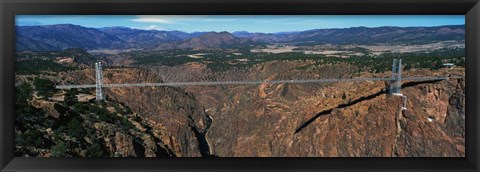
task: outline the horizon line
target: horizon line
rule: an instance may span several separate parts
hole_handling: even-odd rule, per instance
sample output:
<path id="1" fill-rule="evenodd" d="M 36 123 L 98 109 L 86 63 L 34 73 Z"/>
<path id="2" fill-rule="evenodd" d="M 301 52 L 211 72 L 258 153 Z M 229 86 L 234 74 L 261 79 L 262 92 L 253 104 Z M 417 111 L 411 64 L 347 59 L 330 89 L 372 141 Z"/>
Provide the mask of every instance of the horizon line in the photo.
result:
<path id="1" fill-rule="evenodd" d="M 125 28 L 134 30 L 149 31 L 171 31 L 171 32 L 175 31 L 187 33 L 211 32 L 219 33 L 224 32 L 233 33 L 237 32 L 258 33 L 271 34 L 286 33 L 301 32 L 315 30 L 341 29 L 362 28 L 378 28 L 387 27 L 408 28 L 416 28 L 420 27 L 427 28 L 439 27 L 456 26 L 465 26 L 465 24 L 456 24 L 458 25 L 453 24 L 429 26 L 397 26 L 389 25 L 372 27 L 366 26 L 361 26 L 341 27 L 323 28 L 311 29 L 301 30 L 289 31 L 267 32 L 253 32 L 245 30 L 229 31 L 223 30 L 225 31 L 195 31 L 191 32 L 180 30 L 165 30 L 151 29 L 147 29 L 131 27 L 124 26 L 118 25 L 118 26 L 96 27 L 90 27 L 77 24 L 66 23 L 63 23 L 59 24 L 49 24 L 27 25 L 19 25 L 15 24 L 15 27 L 26 27 L 47 26 L 68 25 L 78 26 L 86 28 L 94 29 L 113 28 Z"/>

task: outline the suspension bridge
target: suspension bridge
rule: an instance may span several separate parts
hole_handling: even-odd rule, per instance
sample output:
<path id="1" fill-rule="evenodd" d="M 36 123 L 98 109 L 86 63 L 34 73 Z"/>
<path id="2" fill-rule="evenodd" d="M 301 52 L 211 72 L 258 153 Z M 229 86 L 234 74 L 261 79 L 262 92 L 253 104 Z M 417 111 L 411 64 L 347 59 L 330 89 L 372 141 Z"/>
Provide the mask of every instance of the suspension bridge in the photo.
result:
<path id="1" fill-rule="evenodd" d="M 88 88 L 96 88 L 96 100 L 99 101 L 104 100 L 105 97 L 103 92 L 103 88 L 132 87 L 153 87 L 172 86 L 174 87 L 187 86 L 232 85 L 255 85 L 265 83 L 273 84 L 288 83 L 292 84 L 313 83 L 347 82 L 370 81 L 389 81 L 389 94 L 403 97 L 405 103 L 402 109 L 406 109 L 406 97 L 400 93 L 402 81 L 429 81 L 446 80 L 448 77 L 431 77 L 427 76 L 423 77 L 408 77 L 402 78 L 402 68 L 401 59 L 394 59 L 392 66 L 392 73 L 391 77 L 379 78 L 352 78 L 330 79 L 315 79 L 293 80 L 265 80 L 243 81 L 225 81 L 203 82 L 181 82 L 159 83 L 128 83 L 106 84 L 103 83 L 103 77 L 102 66 L 101 62 L 95 62 L 95 77 L 96 79 L 95 84 L 77 85 L 57 85 L 56 89 Z"/>

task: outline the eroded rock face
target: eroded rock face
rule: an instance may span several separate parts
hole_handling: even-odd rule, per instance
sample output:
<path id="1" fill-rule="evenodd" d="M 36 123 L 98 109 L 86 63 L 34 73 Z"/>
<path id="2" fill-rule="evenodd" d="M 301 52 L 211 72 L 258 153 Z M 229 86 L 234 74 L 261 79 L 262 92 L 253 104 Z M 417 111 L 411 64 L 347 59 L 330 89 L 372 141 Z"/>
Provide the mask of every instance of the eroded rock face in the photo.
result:
<path id="1" fill-rule="evenodd" d="M 109 88 L 105 89 L 107 95 L 119 102 L 123 102 L 141 115 L 151 128 L 151 132 L 177 156 L 188 157 L 205 156 L 210 154 L 208 145 L 203 137 L 209 128 L 211 121 L 201 104 L 195 100 L 194 96 L 186 93 L 182 90 L 178 88 L 166 87 L 138 87 L 134 88 Z M 104 72 L 105 76 L 110 76 L 104 78 L 104 83 L 139 83 L 144 82 L 149 83 L 158 82 L 162 82 L 159 77 L 146 70 L 116 69 L 111 69 Z"/>
<path id="2" fill-rule="evenodd" d="M 38 117 L 32 115 L 23 117 L 33 122 L 18 123 L 16 133 L 24 138 L 31 134 L 42 139 L 32 148 L 29 143 L 22 143 L 16 147 L 18 156 L 28 156 L 49 157 L 53 156 L 66 157 L 78 156 L 83 157 L 189 157 L 212 156 L 209 144 L 205 136 L 211 124 L 211 119 L 193 95 L 179 88 L 165 87 L 137 87 L 133 88 L 105 88 L 104 91 L 107 96 L 107 101 L 75 102 L 75 106 L 67 106 L 62 100 L 40 99 L 35 98 L 30 101 L 25 102 Z M 135 68 L 116 68 L 104 70 L 104 83 L 120 83 L 163 82 L 160 78 L 147 70 Z M 62 82 L 70 82 L 78 84 L 88 84 L 94 82 L 94 70 L 88 69 L 61 74 Z M 81 94 L 92 95 L 94 91 L 83 90 Z M 59 96 L 64 96 L 65 92 L 55 92 Z M 42 122 L 34 121 L 41 118 Z"/>
<path id="3" fill-rule="evenodd" d="M 465 156 L 465 103 L 465 81 L 462 79 L 452 79 L 434 84 L 413 87 L 405 89 L 406 94 L 416 95 L 419 97 L 409 99 L 409 105 L 413 108 L 405 113 L 402 122 L 402 132 L 399 133 L 399 137 L 397 141 L 398 151 L 398 156 L 426 156 L 441 157 L 448 156 L 461 157 Z M 429 108 L 435 107 L 434 112 Z"/>
<path id="4" fill-rule="evenodd" d="M 137 157 L 137 153 L 136 155 L 132 142 L 133 141 L 133 137 L 120 132 L 111 130 L 114 127 L 99 123 L 95 123 L 94 126 L 97 130 L 102 131 L 107 131 L 106 133 L 102 133 L 99 138 L 102 138 L 102 140 L 105 145 L 105 147 L 110 154 L 115 156 L 118 157 Z"/>
<path id="5" fill-rule="evenodd" d="M 123 102 L 141 115 L 149 126 L 143 130 L 152 135 L 142 137 L 143 145 L 152 145 L 145 149 L 145 156 L 153 156 L 156 148 L 163 148 L 175 156 L 203 156 L 213 154 L 223 157 L 359 157 L 406 157 L 465 156 L 464 140 L 465 136 L 465 81 L 460 78 L 436 82 L 404 82 L 402 92 L 407 98 L 407 110 L 401 111 L 403 101 L 402 97 L 388 95 L 384 82 L 366 82 L 297 84 L 271 84 L 224 86 L 193 86 L 182 89 L 169 87 L 115 88 L 105 90 L 109 98 L 119 102 Z M 250 80 L 267 79 L 271 80 L 299 78 L 378 77 L 390 76 L 390 73 L 376 74 L 361 73 L 354 76 L 348 76 L 357 69 L 350 66 L 329 65 L 304 71 L 295 71 L 299 64 L 291 63 L 291 67 L 272 64 L 259 65 L 245 72 L 239 80 Z M 105 71 L 105 83 L 161 82 L 160 77 L 145 70 L 110 69 Z M 444 75 L 447 71 L 443 70 L 432 73 L 425 71 L 409 71 L 404 75 Z M 215 74 L 209 72 L 202 68 L 195 72 L 206 72 L 210 78 L 215 78 Z M 236 80 L 226 75 L 221 75 L 222 80 Z M 188 75 L 178 81 L 189 81 Z M 318 73 L 321 71 L 337 71 L 334 73 Z M 178 80 L 171 78 L 170 82 Z"/>
<path id="6" fill-rule="evenodd" d="M 116 132 L 114 138 L 116 145 L 115 143 L 116 152 L 118 152 L 124 157 L 133 156 L 137 156 L 134 151 L 133 144 L 133 138 L 119 132 Z"/>
<path id="7" fill-rule="evenodd" d="M 213 120 L 207 136 L 214 155 L 229 157 L 339 157 L 392 157 L 399 156 L 406 157 L 465 156 L 464 141 L 464 106 L 465 96 L 464 82 L 461 78 L 436 82 L 404 82 L 403 94 L 407 96 L 407 110 L 402 112 L 403 97 L 388 95 L 384 82 L 363 82 L 316 84 L 271 84 L 227 86 L 203 86 L 187 87 L 186 90 L 193 93 L 198 101 L 204 106 Z M 243 76 L 229 78 L 225 75 L 217 74 L 224 80 L 255 80 L 262 79 L 273 80 L 299 78 L 378 77 L 390 76 L 390 73 L 378 74 L 363 73 L 355 76 L 349 75 L 356 71 L 355 67 L 346 65 L 328 65 L 301 71 L 294 70 L 299 64 L 292 63 L 287 66 L 273 63 L 255 66 L 249 71 L 238 72 Z M 405 76 L 432 76 L 445 75 L 446 70 L 434 71 L 418 70 L 416 71 L 406 71 Z M 202 71 L 215 78 L 215 74 L 208 71 Z M 189 81 L 186 75 L 178 81 Z M 193 70 L 188 72 L 193 72 L 193 76 L 200 75 Z M 336 71 L 330 74 L 321 71 Z M 169 79 L 176 81 L 174 77 Z"/>

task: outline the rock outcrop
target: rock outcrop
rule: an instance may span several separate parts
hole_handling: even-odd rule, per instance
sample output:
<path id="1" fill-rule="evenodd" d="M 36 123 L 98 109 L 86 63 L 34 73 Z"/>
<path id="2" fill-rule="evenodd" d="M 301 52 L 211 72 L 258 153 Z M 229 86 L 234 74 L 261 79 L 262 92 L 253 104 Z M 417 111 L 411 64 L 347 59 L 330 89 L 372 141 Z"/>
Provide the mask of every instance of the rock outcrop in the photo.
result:
<path id="1" fill-rule="evenodd" d="M 211 124 L 211 120 L 200 103 L 195 98 L 192 94 L 189 94 L 178 88 L 168 87 L 138 87 L 136 88 L 105 88 L 107 95 L 116 101 L 123 102 L 134 111 L 139 113 L 152 129 L 153 134 L 159 138 L 168 148 L 174 152 L 176 156 L 185 156 L 189 157 L 196 156 L 206 156 L 210 155 L 209 147 L 205 140 L 204 136 Z M 103 78 L 105 83 L 139 83 L 144 82 L 148 83 L 163 82 L 159 77 L 146 70 L 141 70 L 111 69 L 104 72 L 107 77 Z"/>
<path id="2" fill-rule="evenodd" d="M 412 82 L 404 81 L 402 93 L 407 96 L 407 110 L 402 111 L 403 97 L 388 95 L 384 83 L 371 81 L 343 83 L 271 84 L 223 86 L 189 86 L 185 90 L 194 94 L 196 98 L 205 108 L 214 121 L 207 135 L 213 152 L 220 157 L 352 157 L 430 157 L 443 156 L 452 157 L 465 156 L 464 139 L 465 126 L 464 111 L 465 92 L 463 79 L 450 79 L 444 81 Z M 188 66 L 155 68 L 159 74 L 169 79 L 170 82 L 179 81 L 192 81 L 205 76 L 222 80 L 264 80 L 330 78 L 373 77 L 388 77 L 389 73 L 372 74 L 358 72 L 357 68 L 345 64 L 327 65 L 312 67 L 305 70 L 296 70 L 298 66 L 308 65 L 308 62 L 297 63 L 293 62 L 271 62 L 257 65 L 250 69 L 241 71 L 227 71 L 217 74 L 205 69 L 188 70 Z M 444 76 L 450 73 L 464 75 L 462 71 L 443 69 L 437 71 L 419 70 L 405 71 L 404 76 Z M 169 72 L 180 70 L 189 74 L 179 78 Z"/>

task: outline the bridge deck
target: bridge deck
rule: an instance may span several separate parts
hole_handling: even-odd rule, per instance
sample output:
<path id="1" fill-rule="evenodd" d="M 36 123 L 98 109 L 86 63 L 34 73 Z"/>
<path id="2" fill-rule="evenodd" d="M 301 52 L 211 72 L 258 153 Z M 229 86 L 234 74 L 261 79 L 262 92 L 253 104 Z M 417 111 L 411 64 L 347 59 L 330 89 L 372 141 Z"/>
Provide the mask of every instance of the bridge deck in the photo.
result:
<path id="1" fill-rule="evenodd" d="M 253 85 L 265 83 L 275 84 L 284 83 L 300 84 L 301 83 L 318 83 L 341 82 L 346 82 L 369 81 L 395 81 L 395 78 L 346 78 L 344 79 L 318 79 L 296 80 L 268 80 L 246 81 L 224 81 L 202 82 L 183 82 L 161 83 L 134 83 L 112 84 L 104 84 L 101 86 L 105 88 L 126 87 L 146 87 L 169 86 L 202 86 L 215 85 Z M 444 80 L 448 77 L 406 77 L 401 80 L 414 81 L 421 81 L 440 80 Z M 96 88 L 96 84 L 89 84 L 87 85 L 60 85 L 56 86 L 56 89 L 86 88 Z"/>

